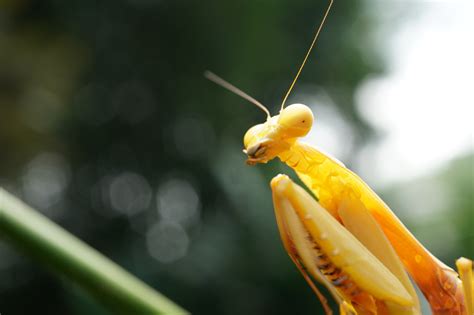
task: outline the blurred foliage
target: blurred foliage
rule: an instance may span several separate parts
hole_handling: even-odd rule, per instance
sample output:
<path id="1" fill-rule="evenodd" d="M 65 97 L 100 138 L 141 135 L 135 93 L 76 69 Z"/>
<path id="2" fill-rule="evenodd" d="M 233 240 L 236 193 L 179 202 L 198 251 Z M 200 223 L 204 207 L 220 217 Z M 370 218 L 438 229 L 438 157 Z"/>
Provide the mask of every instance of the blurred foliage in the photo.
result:
<path id="1" fill-rule="evenodd" d="M 283 251 L 275 225 L 268 182 L 278 172 L 291 172 L 278 162 L 252 168 L 245 166 L 240 139 L 248 127 L 264 119 L 262 112 L 202 78 L 202 71 L 211 69 L 265 103 L 275 112 L 298 67 L 327 4 L 323 1 L 160 1 L 150 0 L 106 1 L 23 1 L 0 1 L 0 148 L 0 183 L 57 222 L 194 314 L 294 314 L 315 313 L 321 306 Z M 366 142 L 371 132 L 355 110 L 353 96 L 358 84 L 368 75 L 382 71 L 383 65 L 371 38 L 377 21 L 364 7 L 364 1 L 336 1 L 318 44 L 297 86 L 309 89 L 324 89 L 354 128 L 356 142 Z M 23 314 L 39 311 L 50 314 L 106 314 L 103 309 L 74 287 L 53 277 L 34 263 L 23 258 L 2 243 L 0 247 L 0 313 Z M 472 232 L 463 217 L 472 218 L 472 200 L 461 200 L 463 184 L 453 172 L 440 178 L 449 182 L 460 197 L 455 216 L 450 218 L 462 237 L 457 249 L 472 248 Z"/>

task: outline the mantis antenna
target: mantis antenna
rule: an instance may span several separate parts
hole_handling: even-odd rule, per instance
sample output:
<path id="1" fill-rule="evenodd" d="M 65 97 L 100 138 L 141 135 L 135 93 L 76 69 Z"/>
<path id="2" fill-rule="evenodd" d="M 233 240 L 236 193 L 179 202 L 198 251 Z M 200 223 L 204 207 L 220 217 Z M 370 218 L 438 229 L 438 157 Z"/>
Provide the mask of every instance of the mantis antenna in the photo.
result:
<path id="1" fill-rule="evenodd" d="M 269 111 L 265 106 L 255 99 L 236 87 L 231 84 L 210 71 L 204 71 L 204 76 L 211 81 L 217 84 L 230 91 L 243 98 L 252 103 L 264 111 L 267 115 L 267 119 L 271 118 L 270 112 Z"/>
<path id="2" fill-rule="evenodd" d="M 329 13 L 333 3 L 333 0 L 330 0 L 328 7 L 318 28 L 311 44 L 298 71 L 294 79 L 291 84 L 289 89 L 286 94 L 282 102 L 281 109 L 282 110 L 283 110 L 285 103 L 293 88 L 301 72 L 304 67 L 307 60 L 319 36 L 321 30 Z"/>

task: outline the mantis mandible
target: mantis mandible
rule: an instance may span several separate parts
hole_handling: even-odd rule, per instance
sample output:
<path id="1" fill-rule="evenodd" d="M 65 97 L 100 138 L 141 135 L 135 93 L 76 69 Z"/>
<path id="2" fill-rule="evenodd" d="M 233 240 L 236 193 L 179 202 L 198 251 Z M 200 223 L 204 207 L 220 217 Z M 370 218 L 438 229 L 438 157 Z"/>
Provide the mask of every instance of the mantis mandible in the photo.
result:
<path id="1" fill-rule="evenodd" d="M 341 314 L 421 314 L 418 298 L 406 272 L 408 272 L 428 301 L 434 314 L 474 315 L 474 279 L 472 273 L 472 260 L 459 258 L 456 263 L 460 276 L 430 253 L 409 231 L 377 194 L 358 176 L 338 161 L 326 155 L 314 147 L 298 140 L 309 132 L 314 120 L 313 114 L 307 105 L 293 104 L 285 107 L 285 103 L 297 80 L 317 39 L 334 1 L 331 0 L 303 61 L 283 100 L 279 114 L 273 117 L 264 105 L 229 83 L 212 73 L 206 72 L 204 76 L 258 106 L 267 114 L 267 121 L 249 129 L 244 136 L 244 152 L 247 156 L 247 165 L 265 163 L 277 157 L 293 169 L 317 200 L 285 175 L 278 175 L 271 182 L 276 219 L 281 238 L 285 249 L 310 286 L 321 301 L 327 314 L 333 314 L 325 298 L 316 287 L 314 279 L 326 286 L 339 305 Z"/>

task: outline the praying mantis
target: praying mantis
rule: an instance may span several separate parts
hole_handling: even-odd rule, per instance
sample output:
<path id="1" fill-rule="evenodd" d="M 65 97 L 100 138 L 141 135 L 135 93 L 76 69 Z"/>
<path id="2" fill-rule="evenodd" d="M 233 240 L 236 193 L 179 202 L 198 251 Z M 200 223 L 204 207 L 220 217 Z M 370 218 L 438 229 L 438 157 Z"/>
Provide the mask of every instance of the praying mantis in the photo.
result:
<path id="1" fill-rule="evenodd" d="M 409 278 L 408 273 L 424 295 L 435 315 L 474 315 L 474 278 L 472 272 L 472 261 L 465 258 L 457 259 L 456 264 L 459 274 L 434 257 L 410 232 L 383 201 L 361 178 L 335 159 L 323 153 L 316 148 L 300 141 L 312 128 L 314 117 L 310 108 L 302 104 L 293 104 L 285 107 L 285 103 L 303 68 L 315 44 L 333 3 L 331 0 L 303 61 L 283 100 L 279 114 L 272 116 L 264 105 L 226 81 L 210 72 L 204 73 L 207 78 L 258 106 L 267 114 L 267 121 L 252 127 L 244 135 L 244 152 L 247 156 L 247 164 L 254 165 L 278 158 L 292 168 L 313 195 L 309 193 L 285 175 L 278 175 L 270 181 L 277 225 L 285 250 L 304 278 L 320 300 L 327 314 L 333 314 L 326 299 L 317 288 L 315 281 L 323 284 L 338 304 L 340 314 L 421 314 L 420 305 L 416 292 Z"/>

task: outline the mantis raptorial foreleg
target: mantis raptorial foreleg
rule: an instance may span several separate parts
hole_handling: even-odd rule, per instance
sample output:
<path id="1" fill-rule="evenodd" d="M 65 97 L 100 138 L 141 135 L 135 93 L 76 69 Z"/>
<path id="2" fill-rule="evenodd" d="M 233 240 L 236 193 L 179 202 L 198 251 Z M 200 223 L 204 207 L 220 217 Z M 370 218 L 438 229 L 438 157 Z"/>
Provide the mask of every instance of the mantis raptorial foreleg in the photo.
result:
<path id="1" fill-rule="evenodd" d="M 462 284 L 467 312 L 469 314 L 474 314 L 474 285 L 473 266 L 473 262 L 467 258 L 461 257 L 456 261 L 456 265 L 459 272 Z"/>
<path id="2" fill-rule="evenodd" d="M 289 256 L 320 301 L 327 315 L 331 315 L 332 311 L 329 306 L 327 300 L 318 289 L 308 272 L 320 282 L 325 284 L 337 301 L 340 302 L 340 299 L 336 292 L 331 288 L 315 264 L 317 259 L 311 245 L 306 237 L 306 233 L 297 221 L 296 214 L 291 211 L 285 211 L 290 206 L 279 200 L 281 199 L 275 194 L 274 195 L 275 212 L 277 224 L 284 247 Z"/>
<path id="3" fill-rule="evenodd" d="M 401 282 L 346 229 L 326 211 L 305 191 L 290 180 L 287 176 L 279 175 L 272 180 L 272 188 L 276 217 L 282 240 L 286 249 L 299 268 L 321 282 L 328 288 L 340 305 L 345 302 L 345 309 L 350 311 L 349 304 L 360 314 L 381 314 L 383 309 L 389 310 L 391 314 L 419 314 L 416 306 L 416 302 Z M 398 313 L 392 310 L 399 309 Z M 300 262 L 306 268 L 301 267 Z"/>

